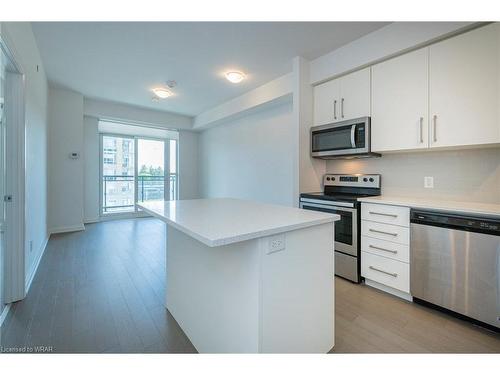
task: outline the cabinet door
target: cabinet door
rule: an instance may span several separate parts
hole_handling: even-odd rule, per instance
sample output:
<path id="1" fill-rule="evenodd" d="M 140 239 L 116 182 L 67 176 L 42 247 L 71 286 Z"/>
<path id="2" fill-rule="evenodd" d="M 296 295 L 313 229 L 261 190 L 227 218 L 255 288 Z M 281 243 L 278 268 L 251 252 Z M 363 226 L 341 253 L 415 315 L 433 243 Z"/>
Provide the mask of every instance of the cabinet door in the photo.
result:
<path id="1" fill-rule="evenodd" d="M 339 101 L 340 93 L 340 81 L 337 79 L 319 85 L 314 88 L 314 125 L 321 125 L 330 123 L 340 121 L 340 105 Z"/>
<path id="2" fill-rule="evenodd" d="M 370 116 L 370 68 L 366 68 L 347 75 L 340 78 L 340 120 L 347 120 L 361 117 Z"/>
<path id="3" fill-rule="evenodd" d="M 499 87 L 500 83 L 499 68 L 499 36 L 500 24 L 492 24 L 430 46 L 430 147 L 476 145 L 500 142 L 500 127 L 499 116 L 500 104 Z"/>
<path id="4" fill-rule="evenodd" d="M 371 132 L 372 150 L 376 152 L 428 148 L 428 48 L 424 48 L 381 63 L 372 67 L 372 113 Z"/>

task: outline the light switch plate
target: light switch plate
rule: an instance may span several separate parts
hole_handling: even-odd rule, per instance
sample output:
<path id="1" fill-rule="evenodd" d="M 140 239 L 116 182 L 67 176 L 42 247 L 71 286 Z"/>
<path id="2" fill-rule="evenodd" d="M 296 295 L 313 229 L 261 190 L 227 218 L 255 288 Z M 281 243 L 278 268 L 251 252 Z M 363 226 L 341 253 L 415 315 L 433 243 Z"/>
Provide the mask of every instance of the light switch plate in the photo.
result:
<path id="1" fill-rule="evenodd" d="M 285 248 L 285 236 L 284 234 L 280 234 L 278 235 L 270 236 L 268 239 L 268 247 L 267 254 L 270 254 L 275 252 L 284 250 Z"/>
<path id="2" fill-rule="evenodd" d="M 432 176 L 428 176 L 424 177 L 424 188 L 434 188 L 434 181 Z"/>

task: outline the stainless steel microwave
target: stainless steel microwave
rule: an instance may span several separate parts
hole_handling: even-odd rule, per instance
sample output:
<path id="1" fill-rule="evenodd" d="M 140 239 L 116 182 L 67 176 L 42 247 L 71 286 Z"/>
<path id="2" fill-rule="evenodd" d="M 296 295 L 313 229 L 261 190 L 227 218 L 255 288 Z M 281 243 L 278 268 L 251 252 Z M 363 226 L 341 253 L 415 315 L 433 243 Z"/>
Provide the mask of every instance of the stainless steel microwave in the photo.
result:
<path id="1" fill-rule="evenodd" d="M 318 126 L 311 128 L 311 156 L 313 157 L 326 159 L 341 158 L 372 157 L 381 155 L 371 152 L 370 129 L 370 117 L 364 117 L 355 119 Z"/>

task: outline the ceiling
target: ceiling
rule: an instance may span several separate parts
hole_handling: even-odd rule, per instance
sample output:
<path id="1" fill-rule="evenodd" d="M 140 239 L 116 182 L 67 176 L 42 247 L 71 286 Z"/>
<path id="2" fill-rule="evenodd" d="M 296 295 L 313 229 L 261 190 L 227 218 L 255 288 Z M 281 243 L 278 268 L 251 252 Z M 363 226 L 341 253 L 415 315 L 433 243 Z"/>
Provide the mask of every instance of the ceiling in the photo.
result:
<path id="1" fill-rule="evenodd" d="M 386 25 L 380 22 L 249 22 L 245 23 L 231 22 L 66 22 L 44 22 L 32 24 L 50 84 L 77 91 L 88 97 L 109 100 L 193 116 L 291 71 L 291 59 L 299 55 L 309 59 L 314 59 L 337 48 Z M 153 103 L 150 88 L 164 84 L 169 80 L 176 80 L 175 96 Z M 247 74 L 247 79 L 239 84 L 230 84 L 223 76 L 223 72 L 232 69 L 241 70 Z"/>

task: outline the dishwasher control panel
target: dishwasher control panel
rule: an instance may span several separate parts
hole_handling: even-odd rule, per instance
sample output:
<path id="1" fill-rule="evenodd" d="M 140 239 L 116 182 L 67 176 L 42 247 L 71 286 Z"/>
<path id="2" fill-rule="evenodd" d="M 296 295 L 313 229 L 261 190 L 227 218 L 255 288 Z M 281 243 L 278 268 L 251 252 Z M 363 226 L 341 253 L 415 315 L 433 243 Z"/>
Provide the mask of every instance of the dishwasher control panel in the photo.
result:
<path id="1" fill-rule="evenodd" d="M 453 228 L 468 231 L 484 233 L 496 235 L 500 235 L 500 219 L 493 219 L 469 216 L 468 215 L 452 214 L 439 212 L 435 212 L 415 210 L 411 210 L 410 219 L 412 223 Z"/>

